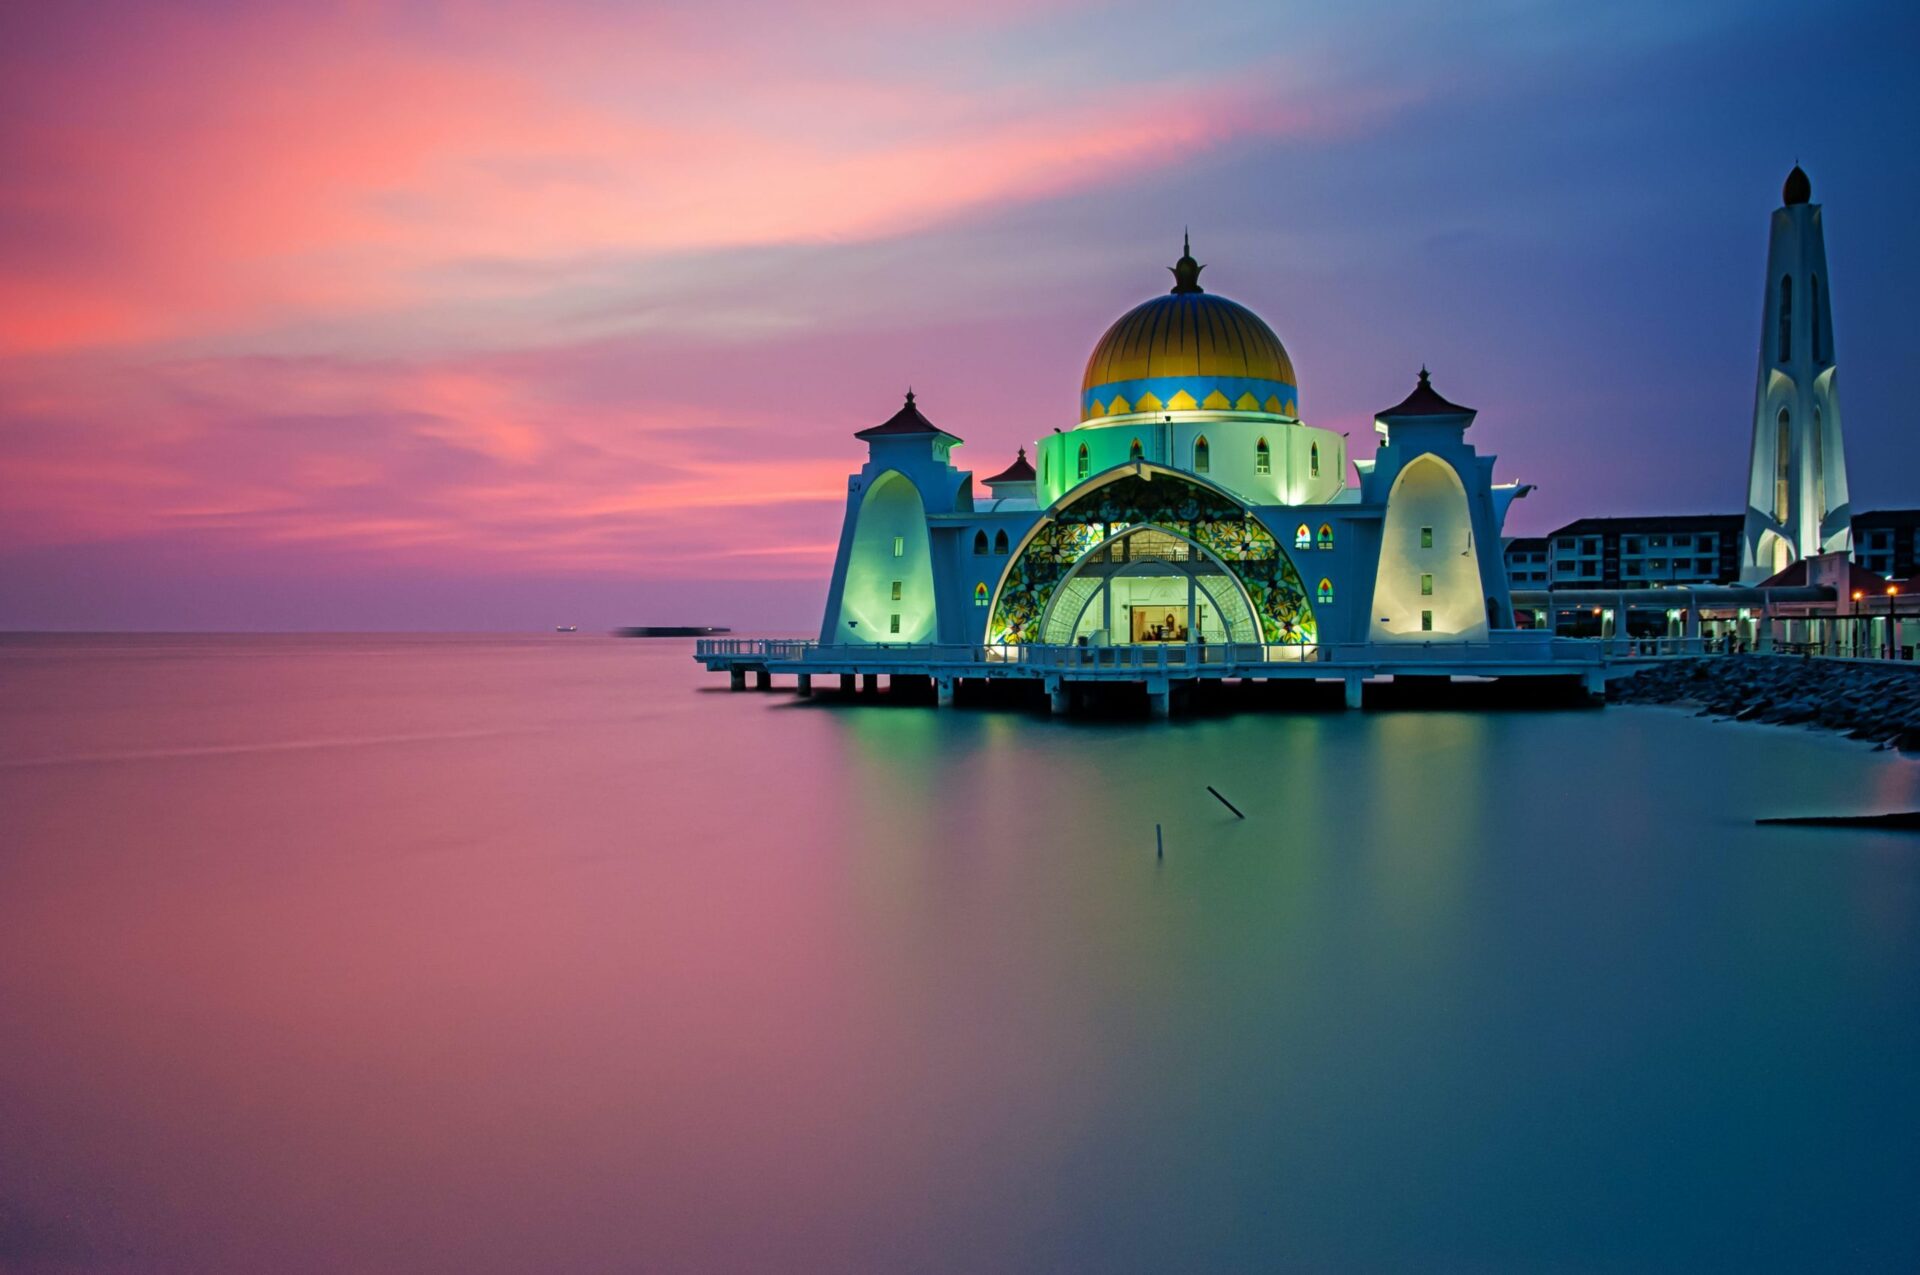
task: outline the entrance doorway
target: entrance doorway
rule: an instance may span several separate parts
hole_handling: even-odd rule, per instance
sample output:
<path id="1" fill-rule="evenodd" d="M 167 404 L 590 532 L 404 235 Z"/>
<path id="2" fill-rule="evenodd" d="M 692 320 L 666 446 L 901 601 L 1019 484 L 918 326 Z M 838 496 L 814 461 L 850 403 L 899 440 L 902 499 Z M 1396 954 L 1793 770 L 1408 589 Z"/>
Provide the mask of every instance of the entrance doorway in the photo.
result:
<path id="1" fill-rule="evenodd" d="M 1260 629 L 1244 587 L 1222 561 L 1194 541 L 1151 524 L 1116 535 L 1083 557 L 1055 592 L 1040 626 L 1040 641 L 1050 644 L 1118 645 L 1129 644 L 1260 642 Z"/>

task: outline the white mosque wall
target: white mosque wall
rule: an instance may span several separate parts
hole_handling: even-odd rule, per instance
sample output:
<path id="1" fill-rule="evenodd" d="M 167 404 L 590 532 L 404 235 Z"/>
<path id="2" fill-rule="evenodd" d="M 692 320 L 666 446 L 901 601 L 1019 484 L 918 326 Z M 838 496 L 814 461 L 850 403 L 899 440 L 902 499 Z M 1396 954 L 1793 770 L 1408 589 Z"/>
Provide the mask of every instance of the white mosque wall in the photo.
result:
<path id="1" fill-rule="evenodd" d="M 1484 640 L 1488 629 L 1485 590 L 1467 490 L 1454 466 L 1430 453 L 1414 457 L 1399 470 L 1388 498 L 1381 533 L 1370 620 L 1373 641 Z"/>

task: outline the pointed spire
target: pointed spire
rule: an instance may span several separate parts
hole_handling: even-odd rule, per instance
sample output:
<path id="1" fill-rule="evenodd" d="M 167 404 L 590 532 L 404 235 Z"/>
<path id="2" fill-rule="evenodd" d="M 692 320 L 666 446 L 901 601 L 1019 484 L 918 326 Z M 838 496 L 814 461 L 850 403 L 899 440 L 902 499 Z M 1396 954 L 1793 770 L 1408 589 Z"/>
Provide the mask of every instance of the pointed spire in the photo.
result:
<path id="1" fill-rule="evenodd" d="M 1191 254 L 1189 233 L 1183 227 L 1183 255 L 1171 270 L 1175 277 L 1175 286 L 1170 290 L 1174 294 L 1194 294 L 1204 292 L 1198 282 L 1199 274 L 1204 267 L 1195 261 Z"/>
<path id="2" fill-rule="evenodd" d="M 909 385 L 905 395 L 905 406 L 912 407 L 915 401 L 915 397 L 914 392 Z"/>

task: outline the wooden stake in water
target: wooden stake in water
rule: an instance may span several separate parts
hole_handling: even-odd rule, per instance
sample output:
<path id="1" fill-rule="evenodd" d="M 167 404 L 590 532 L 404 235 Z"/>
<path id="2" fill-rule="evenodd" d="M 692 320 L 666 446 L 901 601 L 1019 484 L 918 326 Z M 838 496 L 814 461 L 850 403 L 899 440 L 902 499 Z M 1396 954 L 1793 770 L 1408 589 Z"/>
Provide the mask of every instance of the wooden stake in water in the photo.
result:
<path id="1" fill-rule="evenodd" d="M 1239 818 L 1244 819 L 1244 814 L 1213 787 L 1208 784 L 1207 791 L 1223 804 Z"/>
<path id="2" fill-rule="evenodd" d="M 1161 824 L 1156 823 L 1156 858 L 1160 859 L 1164 857 L 1164 849 Z"/>

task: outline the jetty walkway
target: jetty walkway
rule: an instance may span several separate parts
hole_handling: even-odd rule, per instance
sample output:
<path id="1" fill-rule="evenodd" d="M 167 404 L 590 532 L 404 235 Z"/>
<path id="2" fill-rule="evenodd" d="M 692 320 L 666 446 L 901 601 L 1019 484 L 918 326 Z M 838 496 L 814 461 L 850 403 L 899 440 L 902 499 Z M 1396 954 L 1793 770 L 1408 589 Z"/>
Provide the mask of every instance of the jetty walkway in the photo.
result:
<path id="1" fill-rule="evenodd" d="M 1522 631 L 1492 633 L 1486 640 L 1331 644 L 1300 646 L 1253 644 L 1155 644 L 1104 646 L 913 644 L 828 645 L 797 639 L 721 638 L 698 640 L 694 658 L 710 672 L 727 672 L 733 690 L 772 687 L 776 677 L 791 677 L 800 695 L 811 694 L 815 678 L 839 677 L 842 692 L 874 691 L 883 675 L 891 686 L 932 684 L 937 705 L 951 705 L 962 682 L 1037 682 L 1055 713 L 1068 711 L 1074 687 L 1132 683 L 1143 687 L 1154 715 L 1169 715 L 1174 691 L 1195 683 L 1226 680 L 1339 682 L 1349 709 L 1364 707 L 1366 685 L 1376 680 L 1549 679 L 1593 697 L 1603 696 L 1607 676 L 1634 671 L 1645 660 L 1685 651 L 1623 651 L 1613 642 Z"/>

